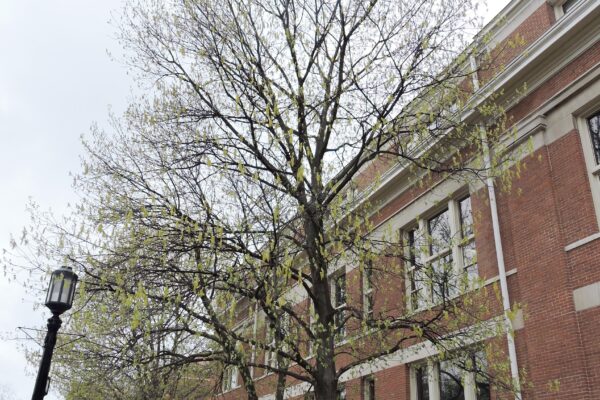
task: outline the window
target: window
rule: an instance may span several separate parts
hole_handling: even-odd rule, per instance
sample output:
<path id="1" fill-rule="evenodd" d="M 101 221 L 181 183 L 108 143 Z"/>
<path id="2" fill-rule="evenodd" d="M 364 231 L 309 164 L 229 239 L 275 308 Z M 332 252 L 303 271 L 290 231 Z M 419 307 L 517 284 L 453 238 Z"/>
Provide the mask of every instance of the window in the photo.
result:
<path id="1" fill-rule="evenodd" d="M 274 331 L 269 325 L 266 329 L 266 333 L 265 342 L 268 347 L 265 351 L 265 357 L 264 364 L 268 366 L 274 366 L 277 352 L 275 351 L 276 347 L 276 339 Z M 265 369 L 265 373 L 269 373 L 267 369 Z"/>
<path id="2" fill-rule="evenodd" d="M 440 399 L 452 399 L 461 400 L 465 398 L 465 391 L 463 379 L 463 371 L 456 365 L 449 361 L 443 361 L 439 363 L 439 383 Z"/>
<path id="3" fill-rule="evenodd" d="M 412 309 L 419 309 L 424 306 L 426 297 L 425 288 L 426 281 L 422 261 L 420 256 L 421 252 L 418 247 L 418 243 L 420 243 L 420 231 L 417 229 L 412 229 L 407 232 L 408 260 L 408 266 L 407 270 L 408 278 L 408 283 L 407 292 L 409 304 Z"/>
<path id="4" fill-rule="evenodd" d="M 273 324 L 267 327 L 266 330 L 265 342 L 269 348 L 265 350 L 265 364 L 272 367 L 282 367 L 277 362 L 277 356 L 278 350 L 287 351 L 288 346 L 284 339 L 278 341 L 276 334 L 278 329 L 279 333 L 279 337 L 291 340 L 290 336 L 292 335 L 289 314 L 282 314 Z M 270 371 L 265 370 L 265 374 Z"/>
<path id="5" fill-rule="evenodd" d="M 452 238 L 452 233 L 450 227 L 450 221 L 449 210 L 447 209 L 427 221 L 428 247 L 428 256 L 427 263 L 430 268 L 430 277 L 431 283 L 429 288 L 431 293 L 431 300 L 436 303 L 451 296 L 452 286 L 452 267 L 453 261 L 451 248 Z"/>
<path id="6" fill-rule="evenodd" d="M 479 276 L 475 246 L 472 209 L 470 197 L 467 197 L 458 203 L 460 230 L 460 241 L 459 246 L 461 257 L 460 261 L 463 262 L 461 266 L 469 280 L 475 279 Z"/>
<path id="7" fill-rule="evenodd" d="M 416 395 L 414 400 L 429 400 L 429 386 L 428 369 L 429 369 L 427 365 L 423 365 L 418 367 L 414 368 L 413 372 L 414 376 L 414 383 L 411 387 L 411 391 L 414 391 Z"/>
<path id="8" fill-rule="evenodd" d="M 570 10 L 574 8 L 574 6 L 580 1 L 578 0 L 566 0 L 562 5 L 562 9 L 564 14 L 567 14 Z"/>
<path id="9" fill-rule="evenodd" d="M 587 119 L 587 122 L 592 146 L 592 150 L 594 155 L 595 164 L 598 165 L 600 164 L 600 112 L 599 112 Z"/>
<path id="10" fill-rule="evenodd" d="M 417 226 L 405 231 L 404 240 L 407 251 L 405 259 L 406 271 L 406 284 L 407 300 L 410 309 L 415 310 L 421 309 L 429 303 L 434 304 L 455 296 L 459 293 L 464 279 L 467 284 L 478 278 L 478 270 L 474 236 L 473 219 L 470 197 L 465 197 L 458 201 L 450 200 L 446 207 L 430 218 L 420 221 Z"/>
<path id="11" fill-rule="evenodd" d="M 313 303 L 311 301 L 309 308 L 309 324 L 310 330 L 316 337 L 316 330 L 318 327 L 316 323 L 318 318 L 315 311 Z M 308 334 L 307 341 L 307 359 L 314 355 L 314 342 L 312 338 Z"/>
<path id="12" fill-rule="evenodd" d="M 596 210 L 597 221 L 600 226 L 600 111 L 596 102 L 595 109 L 588 108 L 582 112 L 582 117 L 577 119 L 583 151 L 585 161 L 587 165 L 588 177 L 590 184 L 594 206 Z"/>
<path id="13" fill-rule="evenodd" d="M 333 282 L 333 307 L 337 310 L 346 306 L 346 277 L 345 272 L 334 277 Z M 335 328 L 337 332 L 337 336 L 341 338 L 345 336 L 345 329 L 344 325 L 345 313 L 344 311 L 338 311 L 335 315 Z"/>
<path id="14" fill-rule="evenodd" d="M 572 11 L 578 4 L 581 0 L 547 0 L 548 3 L 553 6 L 556 19 L 562 18 L 565 15 Z"/>
<path id="15" fill-rule="evenodd" d="M 364 393 L 363 398 L 365 400 L 375 400 L 375 381 L 373 377 L 372 376 L 368 376 L 363 379 L 363 389 Z"/>
<path id="16" fill-rule="evenodd" d="M 411 400 L 464 400 L 468 399 L 487 400 L 491 399 L 489 379 L 487 377 L 487 363 L 482 353 L 478 353 L 457 359 L 434 361 L 430 360 L 426 363 L 419 364 L 411 367 Z"/>
<path id="17" fill-rule="evenodd" d="M 223 372 L 222 389 L 223 393 L 224 392 L 234 389 L 238 387 L 238 372 L 237 367 L 233 366 L 226 366 Z"/>
<path id="18" fill-rule="evenodd" d="M 370 264 L 365 267 L 364 271 L 363 282 L 363 295 L 364 319 L 372 319 L 373 317 L 374 298 L 373 275 L 373 270 L 371 264 Z"/>
<path id="19" fill-rule="evenodd" d="M 345 386 L 342 384 L 340 384 L 337 389 L 336 394 L 336 400 L 345 400 L 346 398 L 346 393 Z"/>

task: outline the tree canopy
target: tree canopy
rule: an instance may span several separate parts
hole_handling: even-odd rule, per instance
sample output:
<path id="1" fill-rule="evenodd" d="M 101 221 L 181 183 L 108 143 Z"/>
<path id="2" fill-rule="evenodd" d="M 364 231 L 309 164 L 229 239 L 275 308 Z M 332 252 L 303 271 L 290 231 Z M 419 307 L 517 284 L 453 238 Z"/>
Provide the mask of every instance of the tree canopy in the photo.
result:
<path id="1" fill-rule="evenodd" d="M 340 267 L 351 264 L 383 294 L 390 283 L 401 285 L 406 273 L 404 260 L 412 259 L 399 232 L 375 224 L 381 202 L 378 191 L 389 172 L 402 168 L 410 184 L 424 187 L 445 179 L 471 180 L 493 172 L 483 161 L 482 128 L 491 142 L 505 129 L 503 109 L 484 93 L 474 99 L 472 59 L 480 49 L 470 45 L 477 28 L 476 3 L 462 0 L 325 1 L 189 0 L 181 1 L 129 1 L 120 21 L 121 40 L 131 55 L 129 63 L 149 89 L 107 132 L 95 128 L 86 140 L 82 171 L 75 183 L 82 197 L 69 220 L 56 222 L 37 212 L 34 241 L 45 262 L 67 261 L 81 272 L 80 311 L 73 314 L 73 327 L 87 333 L 89 338 L 68 348 L 62 361 L 66 371 L 83 362 L 105 363 L 105 371 L 134 371 L 140 383 L 148 370 L 184 371 L 189 365 L 235 365 L 250 399 L 258 399 L 254 377 L 259 369 L 276 373 L 279 399 L 289 378 L 310 384 L 318 399 L 333 399 L 342 373 L 396 351 L 409 343 L 425 339 L 443 348 L 448 343 L 473 342 L 472 334 L 459 328 L 482 320 L 490 313 L 486 301 L 456 301 L 444 290 L 430 313 L 413 313 L 391 300 L 371 313 L 351 289 L 363 283 L 337 281 Z M 463 291 L 469 283 L 442 270 L 422 276 L 429 282 L 440 280 Z M 345 353 L 351 356 L 345 363 L 337 362 Z M 485 296 L 475 289 L 473 298 Z"/>

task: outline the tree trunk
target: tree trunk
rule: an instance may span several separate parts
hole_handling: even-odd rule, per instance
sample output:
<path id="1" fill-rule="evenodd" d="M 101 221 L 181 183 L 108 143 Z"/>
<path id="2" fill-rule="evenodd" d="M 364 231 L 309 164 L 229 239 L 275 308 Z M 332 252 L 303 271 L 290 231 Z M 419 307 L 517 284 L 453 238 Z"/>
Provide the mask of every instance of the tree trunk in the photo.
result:
<path id="1" fill-rule="evenodd" d="M 317 344 L 316 361 L 315 392 L 315 398 L 319 400 L 336 400 L 337 382 L 335 360 L 335 330 L 334 317 L 335 311 L 331 302 L 330 283 L 328 275 L 328 264 L 323 255 L 322 250 L 325 246 L 321 241 L 325 237 L 322 227 L 322 216 L 318 215 L 319 211 L 312 207 L 308 207 L 304 225 L 305 229 L 307 249 L 311 271 L 314 307 L 318 320 L 318 327 L 316 337 Z"/>

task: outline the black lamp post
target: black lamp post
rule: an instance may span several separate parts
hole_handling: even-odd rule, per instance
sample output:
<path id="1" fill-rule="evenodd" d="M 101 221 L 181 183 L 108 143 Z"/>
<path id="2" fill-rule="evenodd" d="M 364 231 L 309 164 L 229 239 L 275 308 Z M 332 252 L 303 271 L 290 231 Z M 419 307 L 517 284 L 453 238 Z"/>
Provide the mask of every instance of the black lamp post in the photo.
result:
<path id="1" fill-rule="evenodd" d="M 56 342 L 58 329 L 61 327 L 62 322 L 59 316 L 72 307 L 76 284 L 78 279 L 77 275 L 73 272 L 71 267 L 61 267 L 52 273 L 50 282 L 47 293 L 45 304 L 51 311 L 53 315 L 48 321 L 47 327 L 48 331 L 45 339 L 43 355 L 40 364 L 32 398 L 32 400 L 42 400 L 47 393 L 48 376 L 50 368 L 52 355 Z"/>

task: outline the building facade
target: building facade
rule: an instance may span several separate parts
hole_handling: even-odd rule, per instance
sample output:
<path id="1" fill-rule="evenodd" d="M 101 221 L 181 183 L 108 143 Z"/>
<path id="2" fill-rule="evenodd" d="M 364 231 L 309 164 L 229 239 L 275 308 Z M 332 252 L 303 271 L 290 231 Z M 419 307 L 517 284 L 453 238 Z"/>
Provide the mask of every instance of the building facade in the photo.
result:
<path id="1" fill-rule="evenodd" d="M 492 54 L 499 46 L 508 49 L 495 59 L 497 70 L 488 76 L 484 70 L 472 79 L 474 90 L 506 93 L 507 115 L 516 132 L 508 147 L 528 142 L 530 147 L 509 189 L 502 190 L 488 182 L 464 185 L 454 181 L 442 182 L 434 191 L 429 188 L 417 190 L 404 180 L 401 170 L 393 168 L 383 174 L 382 185 L 374 194 L 381 205 L 375 224 L 388 224 L 399 231 L 409 248 L 422 230 L 441 237 L 446 229 L 462 239 L 447 249 L 431 247 L 425 255 L 429 264 L 450 257 L 457 270 L 482 277 L 486 285 L 499 287 L 502 305 L 513 313 L 510 322 L 514 331 L 496 340 L 505 348 L 512 368 L 518 368 L 522 399 L 600 399 L 600 279 L 600 0 L 514 0 L 484 29 L 491 39 L 487 47 Z M 342 377 L 339 396 L 349 399 L 386 399 L 413 400 L 515 398 L 514 394 L 498 395 L 472 373 L 456 371 L 451 362 L 435 361 L 426 348 L 408 347 Z M 366 313 L 377 309 L 381 290 L 375 290 L 369 275 L 347 266 L 333 278 L 332 296 L 335 306 L 343 306 L 351 294 L 361 298 Z M 423 300 L 435 298 L 437 288 L 416 284 L 417 269 L 407 265 L 405 279 L 390 283 L 387 301 L 407 302 L 406 307 L 418 310 Z M 225 399 L 246 398 L 235 368 L 227 368 L 220 396 Z M 262 399 L 271 399 L 275 377 L 254 368 L 253 375 Z M 310 387 L 290 380 L 286 393 L 287 398 L 310 398 Z M 269 364 L 275 355 L 258 351 L 255 356 Z M 512 47 L 502 45 L 512 41 L 524 44 Z M 447 377 L 458 377 L 460 383 L 450 382 Z"/>

